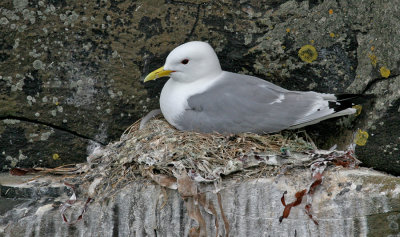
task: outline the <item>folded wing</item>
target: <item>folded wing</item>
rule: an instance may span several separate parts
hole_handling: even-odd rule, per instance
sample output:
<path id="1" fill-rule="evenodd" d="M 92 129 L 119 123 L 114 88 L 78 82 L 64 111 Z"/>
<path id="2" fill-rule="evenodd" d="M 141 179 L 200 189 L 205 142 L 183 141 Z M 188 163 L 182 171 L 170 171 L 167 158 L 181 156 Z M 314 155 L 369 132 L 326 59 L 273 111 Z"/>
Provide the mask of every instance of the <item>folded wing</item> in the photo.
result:
<path id="1" fill-rule="evenodd" d="M 329 117 L 336 113 L 333 108 L 329 108 L 329 102 L 335 101 L 335 96 L 328 94 L 322 94 L 314 92 L 305 92 L 289 91 L 273 84 L 255 77 L 226 72 L 225 71 L 223 79 L 203 93 L 197 94 L 188 98 L 188 108 L 177 121 L 178 127 L 183 130 L 191 130 L 203 132 L 237 133 L 244 132 L 269 133 L 291 128 L 305 126 L 312 123 L 316 123 Z"/>

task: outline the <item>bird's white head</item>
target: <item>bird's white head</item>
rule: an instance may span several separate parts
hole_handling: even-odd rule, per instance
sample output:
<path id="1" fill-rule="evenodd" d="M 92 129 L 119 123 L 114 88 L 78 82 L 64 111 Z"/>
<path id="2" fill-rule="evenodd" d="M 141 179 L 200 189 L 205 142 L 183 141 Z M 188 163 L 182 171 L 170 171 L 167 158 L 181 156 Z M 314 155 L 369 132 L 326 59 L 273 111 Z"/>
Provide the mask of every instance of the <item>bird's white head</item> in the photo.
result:
<path id="1" fill-rule="evenodd" d="M 181 82 L 191 82 L 202 79 L 209 78 L 213 78 L 219 75 L 222 71 L 218 58 L 214 50 L 208 43 L 197 41 L 193 41 L 181 45 L 171 51 L 166 60 L 164 67 L 156 70 L 151 73 L 145 78 L 145 82 L 154 79 L 165 76 L 170 76 L 173 80 Z"/>

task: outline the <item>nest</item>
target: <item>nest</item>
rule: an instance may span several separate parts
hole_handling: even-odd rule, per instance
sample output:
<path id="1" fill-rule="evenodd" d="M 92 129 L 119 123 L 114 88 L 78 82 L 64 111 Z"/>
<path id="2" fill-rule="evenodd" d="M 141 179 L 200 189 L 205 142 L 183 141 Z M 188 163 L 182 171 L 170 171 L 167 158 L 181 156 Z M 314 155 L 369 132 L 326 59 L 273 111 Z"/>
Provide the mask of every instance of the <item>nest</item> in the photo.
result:
<path id="1" fill-rule="evenodd" d="M 88 205 L 93 201 L 100 201 L 109 198 L 124 187 L 133 182 L 154 182 L 165 188 L 177 189 L 185 203 L 188 215 L 198 223 L 199 227 L 193 227 L 190 231 L 190 236 L 204 236 L 206 232 L 204 218 L 200 211 L 200 207 L 216 217 L 215 224 L 218 233 L 219 225 L 215 205 L 206 199 L 205 192 L 211 192 L 218 196 L 218 205 L 224 225 L 225 234 L 229 236 L 229 224 L 223 210 L 220 190 L 226 188 L 227 182 L 220 182 L 224 179 L 232 178 L 241 180 L 279 175 L 283 175 L 291 169 L 301 169 L 310 168 L 312 174 L 311 183 L 308 188 L 296 193 L 296 201 L 286 204 L 284 194 L 281 199 L 284 210 L 280 221 L 289 216 L 291 208 L 300 205 L 303 197 L 307 196 L 306 214 L 317 224 L 311 213 L 311 198 L 317 187 L 322 183 L 324 170 L 330 164 L 346 167 L 356 167 L 359 162 L 354 157 L 354 144 L 346 151 L 337 151 L 333 148 L 327 151 L 317 149 L 311 140 L 306 140 L 294 132 L 290 132 L 268 135 L 260 135 L 249 133 L 245 133 L 237 135 L 207 134 L 179 131 L 169 125 L 165 120 L 159 119 L 150 120 L 144 129 L 139 129 L 139 123 L 134 124 L 126 130 L 119 141 L 110 144 L 104 148 L 97 148 L 88 158 L 88 163 L 82 166 L 80 170 L 83 174 L 70 182 L 78 184 L 82 194 L 88 197 L 81 214 L 75 221 L 69 222 L 63 213 L 76 202 L 75 185 L 65 184 L 74 191 L 74 195 L 60 207 L 64 221 L 70 224 L 80 220 Z M 213 182 L 214 185 L 201 185 Z"/>
<path id="2" fill-rule="evenodd" d="M 104 148 L 98 148 L 88 159 L 88 164 L 84 169 L 86 174 L 83 182 L 93 182 L 96 178 L 101 180 L 95 186 L 85 190 L 95 191 L 96 195 L 105 194 L 112 194 L 114 190 L 118 189 L 131 182 L 148 176 L 162 186 L 169 186 L 160 182 L 160 178 L 176 178 L 184 172 L 193 180 L 197 182 L 214 182 L 219 180 L 223 177 L 236 177 L 241 179 L 276 175 L 283 168 L 310 159 L 304 153 L 313 149 L 313 143 L 302 138 L 291 132 L 269 135 L 260 135 L 249 133 L 245 133 L 237 135 L 207 134 L 179 131 L 169 125 L 165 120 L 155 119 L 149 121 L 145 128 L 140 130 L 137 122 L 126 130 L 119 141 L 111 144 Z"/>

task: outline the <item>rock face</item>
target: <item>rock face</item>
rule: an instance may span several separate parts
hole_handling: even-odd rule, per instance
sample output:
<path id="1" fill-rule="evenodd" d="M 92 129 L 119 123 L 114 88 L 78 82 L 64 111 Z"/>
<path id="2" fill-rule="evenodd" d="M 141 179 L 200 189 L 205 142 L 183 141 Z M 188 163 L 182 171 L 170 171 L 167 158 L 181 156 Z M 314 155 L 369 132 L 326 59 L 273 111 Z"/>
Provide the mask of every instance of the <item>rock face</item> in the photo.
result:
<path id="1" fill-rule="evenodd" d="M 357 148 L 357 153 L 365 165 L 396 174 L 400 174 L 400 163 L 398 142 L 400 135 L 398 110 L 400 98 L 399 89 L 399 44 L 400 24 L 395 16 L 399 15 L 399 0 L 350 2 L 342 0 L 336 1 L 235 1 L 227 3 L 219 1 L 114 1 L 74 2 L 13 0 L 0 3 L 0 128 L 0 169 L 5 170 L 15 166 L 53 166 L 85 160 L 87 150 L 116 139 L 126 127 L 150 110 L 158 107 L 158 95 L 166 79 L 143 85 L 140 80 L 150 71 L 162 65 L 168 52 L 179 44 L 192 40 L 208 41 L 215 47 L 223 68 L 229 71 L 255 75 L 292 90 L 315 90 L 320 92 L 376 94 L 376 101 L 365 107 L 356 121 L 343 127 L 335 122 L 328 122 L 319 127 L 314 127 L 307 129 L 319 145 L 347 144 L 352 136 L 352 132 L 359 128 L 368 132 L 369 136 L 366 146 Z"/>
<path id="2" fill-rule="evenodd" d="M 221 216 L 216 194 L 211 192 L 205 195 L 218 211 L 219 235 L 225 237 L 229 229 L 229 236 L 394 236 L 400 233 L 400 187 L 399 178 L 366 169 L 348 169 L 334 168 L 326 172 L 323 185 L 318 188 L 313 198 L 312 214 L 320 225 L 315 225 L 304 212 L 304 200 L 301 205 L 292 208 L 289 218 L 279 222 L 283 209 L 280 199 L 284 191 L 289 192 L 286 196 L 287 202 L 291 202 L 296 191 L 305 188 L 304 184 L 309 181 L 310 173 L 305 170 L 279 177 L 264 178 L 241 181 L 229 179 L 222 182 L 227 186 L 220 191 L 223 210 L 229 224 L 228 229 Z M 54 187 L 48 193 L 53 194 L 51 198 L 42 192 L 34 201 L 29 201 L 15 208 L 0 219 L 0 235 L 5 236 L 143 236 L 188 236 L 190 229 L 199 225 L 188 217 L 186 206 L 176 190 L 166 190 L 145 180 L 133 183 L 118 191 L 112 198 L 105 200 L 98 200 L 90 205 L 82 220 L 73 226 L 63 222 L 58 209 L 52 206 L 53 201 L 67 200 L 66 195 L 56 196 L 64 190 L 55 182 Z M 201 209 L 205 222 L 208 236 L 216 236 L 215 217 Z M 70 220 L 76 218 L 81 212 L 81 205 L 71 210 L 66 217 Z M 3 183 L 0 193 L 4 194 L 12 185 Z"/>
<path id="3" fill-rule="evenodd" d="M 248 133 L 236 135 L 204 134 L 189 132 L 180 132 L 169 126 L 166 121 L 153 119 L 142 130 L 136 125 L 118 141 L 98 149 L 88 157 L 88 163 L 69 167 L 42 170 L 34 176 L 12 176 L 7 173 L 0 176 L 0 236 L 198 236 L 392 236 L 400 234 L 400 178 L 369 169 L 357 167 L 358 162 L 353 156 L 354 150 L 341 151 L 335 150 L 311 150 L 310 144 L 293 134 L 262 136 Z M 22 169 L 13 169 L 13 174 L 25 174 Z M 36 172 L 41 170 L 29 169 Z"/>

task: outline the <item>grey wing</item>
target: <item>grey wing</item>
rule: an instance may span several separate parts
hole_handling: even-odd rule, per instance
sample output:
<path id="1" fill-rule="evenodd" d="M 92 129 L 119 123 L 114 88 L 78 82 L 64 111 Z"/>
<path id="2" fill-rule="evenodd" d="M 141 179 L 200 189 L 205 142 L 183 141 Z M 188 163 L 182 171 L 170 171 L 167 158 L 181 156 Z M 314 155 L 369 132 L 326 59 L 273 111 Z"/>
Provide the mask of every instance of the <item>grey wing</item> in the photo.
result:
<path id="1" fill-rule="evenodd" d="M 178 126 L 184 130 L 191 130 L 203 132 L 237 133 L 244 132 L 267 133 L 279 131 L 288 128 L 313 113 L 323 110 L 325 105 L 321 102 L 322 98 L 316 92 L 295 92 L 286 90 L 266 81 L 257 78 L 231 73 L 227 73 L 225 78 L 205 92 L 191 96 L 188 100 L 189 109 L 186 110 L 177 121 Z"/>

